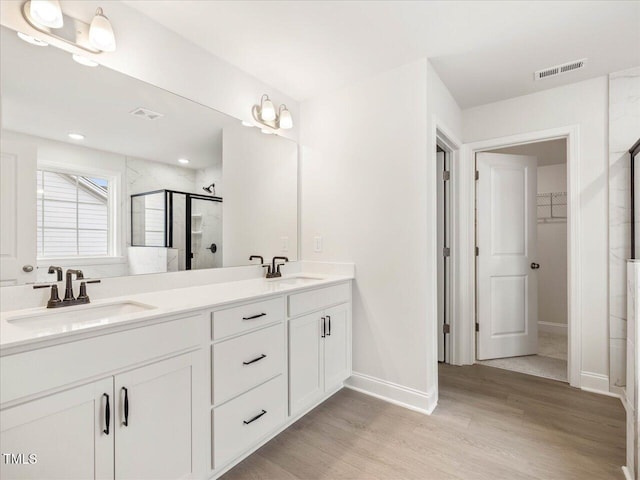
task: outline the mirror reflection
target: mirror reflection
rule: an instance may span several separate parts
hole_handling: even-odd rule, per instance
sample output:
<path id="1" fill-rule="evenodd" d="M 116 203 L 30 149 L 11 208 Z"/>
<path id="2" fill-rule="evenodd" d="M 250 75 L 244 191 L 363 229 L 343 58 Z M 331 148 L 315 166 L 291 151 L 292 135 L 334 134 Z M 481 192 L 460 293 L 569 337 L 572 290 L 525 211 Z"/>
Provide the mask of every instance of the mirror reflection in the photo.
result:
<path id="1" fill-rule="evenodd" d="M 292 141 L 242 126 L 240 121 L 192 101 L 104 67 L 91 68 L 75 63 L 69 54 L 51 47 L 39 47 L 22 42 L 11 29 L 1 28 L 1 171 L 2 185 L 0 203 L 2 234 L 0 243 L 1 285 L 54 281 L 56 274 L 49 274 L 50 266 L 82 269 L 87 277 L 104 277 L 247 265 L 251 255 L 273 256 L 283 255 L 294 261 L 297 257 L 297 145 Z"/>

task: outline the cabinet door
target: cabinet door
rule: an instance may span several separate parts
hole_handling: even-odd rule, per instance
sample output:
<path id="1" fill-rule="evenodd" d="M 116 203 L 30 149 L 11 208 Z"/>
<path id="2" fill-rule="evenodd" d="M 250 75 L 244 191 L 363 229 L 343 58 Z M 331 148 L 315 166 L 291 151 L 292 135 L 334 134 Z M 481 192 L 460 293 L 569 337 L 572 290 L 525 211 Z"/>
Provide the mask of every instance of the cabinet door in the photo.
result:
<path id="1" fill-rule="evenodd" d="M 289 400 L 290 415 L 295 415 L 311 404 L 322 395 L 324 390 L 323 379 L 321 337 L 321 330 L 322 324 L 319 312 L 309 315 L 289 320 Z"/>
<path id="2" fill-rule="evenodd" d="M 0 479 L 11 479 L 113 479 L 114 467 L 113 379 L 109 378 L 12 407 L 0 412 L 0 449 L 2 453 L 0 460 Z M 109 434 L 105 433 L 107 400 L 107 394 L 109 401 Z"/>
<path id="3" fill-rule="evenodd" d="M 185 477 L 192 474 L 192 376 L 193 358 L 191 354 L 187 354 L 124 373 L 115 377 L 115 393 L 116 397 L 115 422 L 116 437 L 115 452 L 115 479 L 172 479 Z"/>
<path id="4" fill-rule="evenodd" d="M 324 314 L 326 325 L 326 335 L 324 339 L 324 390 L 328 391 L 341 385 L 344 380 L 350 376 L 350 304 L 343 304 L 325 310 Z"/>

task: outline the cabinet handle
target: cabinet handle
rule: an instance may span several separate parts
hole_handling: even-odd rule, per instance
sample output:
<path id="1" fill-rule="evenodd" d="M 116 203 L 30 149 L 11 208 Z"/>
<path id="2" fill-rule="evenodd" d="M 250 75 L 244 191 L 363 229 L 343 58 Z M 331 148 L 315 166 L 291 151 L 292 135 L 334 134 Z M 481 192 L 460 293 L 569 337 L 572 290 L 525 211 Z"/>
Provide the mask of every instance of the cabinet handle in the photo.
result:
<path id="1" fill-rule="evenodd" d="M 128 390 L 126 387 L 122 387 L 122 391 L 123 390 L 125 394 L 124 403 L 124 412 L 125 418 L 123 424 L 124 426 L 128 426 L 129 406 L 128 394 Z"/>
<path id="2" fill-rule="evenodd" d="M 247 317 L 243 317 L 243 320 L 250 320 L 259 318 L 268 315 L 265 313 L 262 313 Z"/>
<path id="3" fill-rule="evenodd" d="M 331 316 L 327 315 L 326 317 L 328 322 L 328 329 L 327 336 L 330 336 L 331 334 Z"/>
<path id="4" fill-rule="evenodd" d="M 265 354 L 263 354 L 258 357 L 254 359 L 247 362 L 243 362 L 243 365 L 249 365 L 259 361 L 267 357 L 267 355 Z"/>
<path id="5" fill-rule="evenodd" d="M 107 435 L 109 435 L 110 416 L 110 412 L 109 395 L 105 393 L 104 392 L 103 397 L 106 397 L 105 416 L 105 424 L 106 428 L 102 431 Z"/>
<path id="6" fill-rule="evenodd" d="M 326 319 L 325 317 L 321 317 L 322 323 L 322 331 L 321 338 L 325 338 L 326 336 Z"/>
<path id="7" fill-rule="evenodd" d="M 246 425 L 247 425 L 257 420 L 267 413 L 267 411 L 263 409 L 259 414 L 249 420 L 245 420 L 242 422 Z"/>

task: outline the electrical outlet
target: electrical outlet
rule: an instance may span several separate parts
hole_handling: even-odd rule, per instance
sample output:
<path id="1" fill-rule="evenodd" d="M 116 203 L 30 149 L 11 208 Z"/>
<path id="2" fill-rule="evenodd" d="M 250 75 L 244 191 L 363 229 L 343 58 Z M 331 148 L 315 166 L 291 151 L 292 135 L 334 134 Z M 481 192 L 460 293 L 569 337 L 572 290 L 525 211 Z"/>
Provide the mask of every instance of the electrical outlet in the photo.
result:
<path id="1" fill-rule="evenodd" d="M 281 250 L 284 254 L 285 253 L 289 251 L 289 238 L 288 236 L 285 236 L 281 237 Z"/>
<path id="2" fill-rule="evenodd" d="M 314 239 L 314 252 L 318 253 L 323 251 L 322 243 L 322 237 L 320 236 L 315 236 Z"/>

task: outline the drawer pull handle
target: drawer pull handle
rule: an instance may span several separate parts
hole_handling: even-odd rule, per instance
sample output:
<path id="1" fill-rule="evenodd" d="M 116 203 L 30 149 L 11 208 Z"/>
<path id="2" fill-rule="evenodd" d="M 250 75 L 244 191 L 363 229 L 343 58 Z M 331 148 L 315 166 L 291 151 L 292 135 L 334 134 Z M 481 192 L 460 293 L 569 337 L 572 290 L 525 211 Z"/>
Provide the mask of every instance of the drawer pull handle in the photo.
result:
<path id="1" fill-rule="evenodd" d="M 248 420 L 244 420 L 243 422 L 246 426 L 247 425 L 257 420 L 267 413 L 267 411 L 263 409 L 259 414 L 247 421 Z"/>
<path id="2" fill-rule="evenodd" d="M 247 317 L 243 317 L 243 320 L 250 320 L 259 318 L 268 315 L 265 313 L 262 313 Z"/>
<path id="3" fill-rule="evenodd" d="M 128 390 L 126 387 L 122 387 L 122 391 L 123 390 L 125 395 L 124 400 L 124 420 L 123 424 L 124 426 L 128 426 L 129 407 Z"/>
<path id="4" fill-rule="evenodd" d="M 331 316 L 327 315 L 326 317 L 328 322 L 328 331 L 326 335 L 329 336 L 331 335 Z"/>
<path id="5" fill-rule="evenodd" d="M 326 336 L 326 319 L 325 317 L 321 317 L 322 323 L 322 331 L 321 338 L 325 338 Z"/>
<path id="6" fill-rule="evenodd" d="M 254 359 L 247 362 L 243 362 L 243 365 L 249 365 L 257 362 L 267 357 L 267 355 L 265 354 L 263 354 L 258 357 Z"/>
<path id="7" fill-rule="evenodd" d="M 102 431 L 107 435 L 109 435 L 110 416 L 110 412 L 109 395 L 105 393 L 104 392 L 103 397 L 106 397 L 105 416 L 105 426 L 106 428 Z"/>

